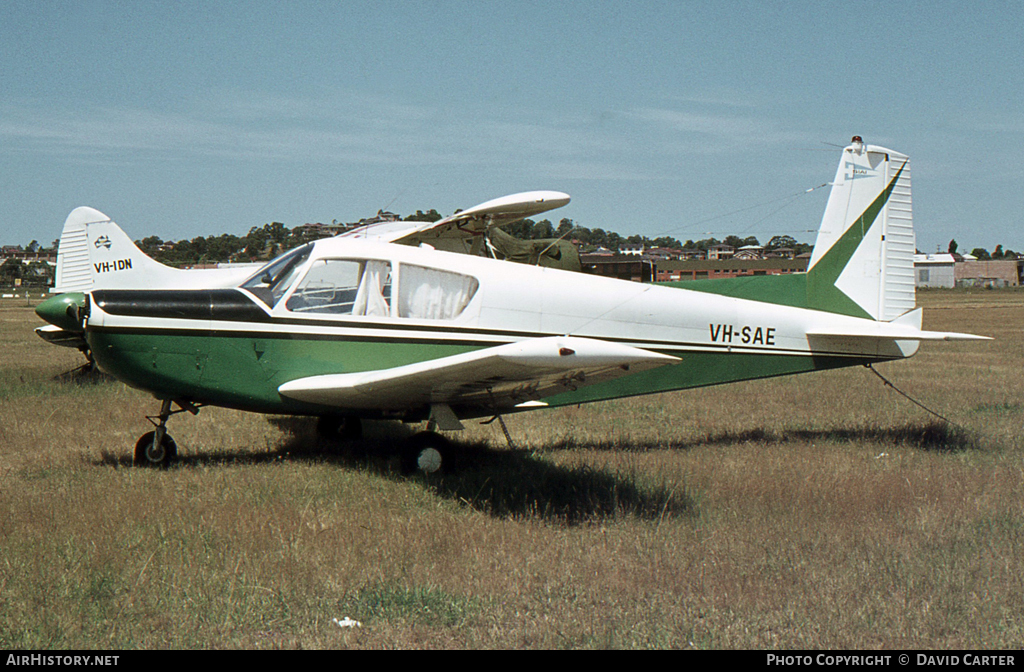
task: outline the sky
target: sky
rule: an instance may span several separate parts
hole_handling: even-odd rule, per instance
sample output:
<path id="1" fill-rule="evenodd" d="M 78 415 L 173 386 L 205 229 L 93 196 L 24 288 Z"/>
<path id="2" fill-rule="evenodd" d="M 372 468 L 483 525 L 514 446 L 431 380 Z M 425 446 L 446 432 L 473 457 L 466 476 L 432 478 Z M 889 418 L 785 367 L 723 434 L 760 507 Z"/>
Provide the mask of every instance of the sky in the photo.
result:
<path id="1" fill-rule="evenodd" d="M 1021 62 L 1024 2 L 716 1 L 465 1 L 106 1 L 0 0 L 0 244 L 51 243 L 71 209 L 86 204 L 108 214 L 134 239 L 155 235 L 167 240 L 231 233 L 241 235 L 266 223 L 352 222 L 386 209 L 403 215 L 434 208 L 444 215 L 502 195 L 537 189 L 567 191 L 573 201 L 545 217 L 630 235 L 687 239 L 785 235 L 813 243 L 842 148 L 853 135 L 911 156 L 917 248 L 932 253 L 956 239 L 961 251 L 998 245 L 1024 252 L 1024 66 Z"/>

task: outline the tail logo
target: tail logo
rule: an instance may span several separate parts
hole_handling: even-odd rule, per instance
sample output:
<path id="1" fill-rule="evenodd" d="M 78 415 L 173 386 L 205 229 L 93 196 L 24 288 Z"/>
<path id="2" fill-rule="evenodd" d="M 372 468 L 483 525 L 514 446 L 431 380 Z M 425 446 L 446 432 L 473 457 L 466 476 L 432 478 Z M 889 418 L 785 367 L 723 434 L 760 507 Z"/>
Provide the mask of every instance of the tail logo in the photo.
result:
<path id="1" fill-rule="evenodd" d="M 852 162 L 845 162 L 844 167 L 845 172 L 844 177 L 845 180 L 851 180 L 871 177 L 877 175 L 877 172 L 857 165 Z"/>
<path id="2" fill-rule="evenodd" d="M 106 235 L 102 235 L 95 240 L 94 245 L 97 249 L 101 247 L 110 248 L 112 244 L 110 238 Z"/>

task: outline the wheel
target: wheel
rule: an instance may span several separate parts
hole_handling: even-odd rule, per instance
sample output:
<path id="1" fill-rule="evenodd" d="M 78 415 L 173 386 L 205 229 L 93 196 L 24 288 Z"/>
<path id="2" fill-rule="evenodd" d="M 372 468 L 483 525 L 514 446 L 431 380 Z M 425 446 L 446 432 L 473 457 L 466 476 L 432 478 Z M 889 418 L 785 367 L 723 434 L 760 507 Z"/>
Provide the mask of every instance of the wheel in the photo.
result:
<path id="1" fill-rule="evenodd" d="M 161 444 L 157 445 L 155 440 L 156 432 L 152 431 L 143 435 L 136 444 L 134 456 L 134 465 L 165 468 L 177 460 L 177 449 L 176 444 L 171 436 L 165 433 Z"/>
<path id="2" fill-rule="evenodd" d="M 320 438 L 331 441 L 351 441 L 360 439 L 362 436 L 362 426 L 361 419 L 357 417 L 347 417 L 321 416 L 318 420 L 316 429 L 317 434 Z"/>
<path id="3" fill-rule="evenodd" d="M 408 474 L 417 473 L 433 474 L 451 471 L 453 452 L 451 444 L 440 434 L 428 431 L 419 433 L 409 438 L 403 447 L 401 457 L 403 471 Z"/>

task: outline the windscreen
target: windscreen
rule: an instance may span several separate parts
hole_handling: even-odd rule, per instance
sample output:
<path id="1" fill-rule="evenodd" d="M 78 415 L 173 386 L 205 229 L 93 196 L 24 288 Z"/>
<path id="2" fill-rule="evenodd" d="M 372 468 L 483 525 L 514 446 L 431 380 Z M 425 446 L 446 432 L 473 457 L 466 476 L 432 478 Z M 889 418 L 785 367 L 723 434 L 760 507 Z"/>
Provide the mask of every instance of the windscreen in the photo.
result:
<path id="1" fill-rule="evenodd" d="M 273 260 L 244 282 L 241 287 L 247 289 L 271 307 L 275 306 L 290 286 L 295 278 L 298 271 L 309 256 L 312 250 L 313 244 L 309 243 L 284 254 Z"/>

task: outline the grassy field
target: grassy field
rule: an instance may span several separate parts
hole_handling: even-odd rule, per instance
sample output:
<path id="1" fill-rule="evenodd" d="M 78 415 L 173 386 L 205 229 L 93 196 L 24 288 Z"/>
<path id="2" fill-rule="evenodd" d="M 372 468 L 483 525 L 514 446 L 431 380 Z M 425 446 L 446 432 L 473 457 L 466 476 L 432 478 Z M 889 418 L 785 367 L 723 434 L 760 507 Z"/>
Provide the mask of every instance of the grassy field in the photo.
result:
<path id="1" fill-rule="evenodd" d="M 81 364 L 79 353 L 45 344 L 30 331 L 40 323 L 22 301 L 0 303 L 0 648 L 456 648 L 475 647 L 886 648 L 1020 648 L 1024 643 L 1024 291 L 922 291 L 926 328 L 974 332 L 997 337 L 992 343 L 927 343 L 913 359 L 875 367 L 898 387 L 953 422 L 947 425 L 899 396 L 863 367 L 507 417 L 515 449 L 509 449 L 497 424 L 475 424 L 457 437 L 466 451 L 459 474 L 435 478 L 400 476 L 390 449 L 406 428 L 371 425 L 366 439 L 340 453 L 318 443 L 310 420 L 268 417 L 210 408 L 169 421 L 183 460 L 168 472 L 131 468 L 131 448 L 158 409 L 157 400 L 112 381 L 59 375 Z M 360 620 L 361 627 L 341 628 L 335 619 Z"/>

